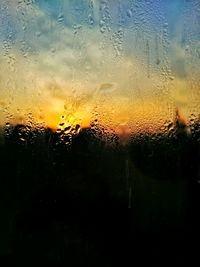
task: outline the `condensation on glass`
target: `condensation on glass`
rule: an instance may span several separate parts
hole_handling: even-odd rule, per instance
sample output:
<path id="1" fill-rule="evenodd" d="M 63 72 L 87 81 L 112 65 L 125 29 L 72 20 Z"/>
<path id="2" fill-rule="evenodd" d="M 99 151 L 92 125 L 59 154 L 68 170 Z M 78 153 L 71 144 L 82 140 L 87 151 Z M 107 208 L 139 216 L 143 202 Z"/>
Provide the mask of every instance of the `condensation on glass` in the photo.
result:
<path id="1" fill-rule="evenodd" d="M 39 129 L 46 127 L 58 132 L 61 138 L 65 139 L 65 134 L 69 137 L 79 133 L 80 129 L 90 127 L 97 131 L 101 127 L 105 133 L 118 136 L 122 139 L 145 132 L 152 133 L 170 134 L 176 126 L 177 114 L 189 135 L 199 120 L 199 78 L 200 64 L 199 1 L 153 1 L 149 0 L 137 1 L 130 0 L 120 1 L 97 0 L 69 1 L 22 0 L 20 1 L 1 1 L 0 6 L 1 32 L 1 58 L 0 103 L 1 113 L 0 118 L 1 126 L 8 132 L 13 125 L 20 124 Z"/>
<path id="2" fill-rule="evenodd" d="M 44 265 L 67 266 L 70 261 L 75 266 L 100 266 L 115 266 L 130 257 L 130 263 L 138 256 L 140 263 L 145 259 L 150 260 L 150 251 L 157 258 L 160 250 L 165 250 L 158 265 L 171 259 L 169 251 L 172 246 L 179 261 L 187 255 L 185 246 L 192 246 L 192 242 L 185 242 L 184 233 L 199 233 L 196 244 L 200 235 L 198 214 L 200 199 L 200 171 L 199 167 L 200 145 L 200 0 L 12 0 L 0 0 L 0 147 L 1 183 L 0 189 L 2 224 L 0 251 L 0 259 L 14 259 L 16 265 L 35 266 L 40 262 Z M 136 245 L 134 250 L 127 247 L 129 242 Z M 198 257 L 196 247 L 190 258 Z M 142 250 L 141 256 L 136 252 Z"/>

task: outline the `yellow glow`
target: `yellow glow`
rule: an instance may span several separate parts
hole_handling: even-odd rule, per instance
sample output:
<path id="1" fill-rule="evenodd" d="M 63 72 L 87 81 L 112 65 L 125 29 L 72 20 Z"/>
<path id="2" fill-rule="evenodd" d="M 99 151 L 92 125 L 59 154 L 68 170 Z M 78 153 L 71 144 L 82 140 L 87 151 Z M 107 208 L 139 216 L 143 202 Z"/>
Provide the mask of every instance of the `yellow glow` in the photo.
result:
<path id="1" fill-rule="evenodd" d="M 79 124 L 82 128 L 86 128 L 90 126 L 91 122 L 97 119 L 99 124 L 113 130 L 120 135 L 129 135 L 137 132 L 146 130 L 151 131 L 158 131 L 165 121 L 173 119 L 176 109 L 176 105 L 171 105 L 171 113 L 168 109 L 168 97 L 161 102 L 156 97 L 152 98 L 142 98 L 135 100 L 119 96 L 120 97 L 106 98 L 105 96 L 101 96 L 82 105 L 81 96 L 79 101 L 74 97 L 63 98 L 58 98 L 47 95 L 45 95 L 45 103 L 41 103 L 26 107 L 24 103 L 21 107 L 20 111 L 16 112 L 17 108 L 17 105 L 11 105 L 10 113 L 14 114 L 9 122 L 14 123 L 27 123 L 30 112 L 34 122 L 41 123 L 46 127 L 48 127 L 55 131 L 58 129 L 60 124 L 64 123 L 65 126 Z M 179 89 L 176 94 L 176 99 L 179 99 Z M 183 116 L 187 117 L 183 108 Z M 183 85 L 179 82 L 180 87 Z M 4 103 L 3 100 L 0 102 Z"/>

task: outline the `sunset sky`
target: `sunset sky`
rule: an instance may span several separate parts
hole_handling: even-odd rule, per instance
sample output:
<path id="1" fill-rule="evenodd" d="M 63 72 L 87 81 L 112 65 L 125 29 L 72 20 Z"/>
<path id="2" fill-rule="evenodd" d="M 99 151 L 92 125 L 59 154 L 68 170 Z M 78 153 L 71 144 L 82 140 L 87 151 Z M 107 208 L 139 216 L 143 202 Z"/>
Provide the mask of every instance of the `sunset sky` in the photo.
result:
<path id="1" fill-rule="evenodd" d="M 55 128 L 63 120 L 69 124 L 79 123 L 83 127 L 88 126 L 96 118 L 100 124 L 117 131 L 132 131 L 136 129 L 148 127 L 155 129 L 161 127 L 166 120 L 173 120 L 176 108 L 179 108 L 181 114 L 187 119 L 191 113 L 198 115 L 200 111 L 200 75 L 200 2 L 196 0 L 148 0 L 101 0 L 17 0 L 3 0 L 0 4 L 0 20 L 1 24 L 0 37 L 1 46 L 0 61 L 0 125 L 6 122 L 17 123 L 25 123 L 30 120 Z"/>

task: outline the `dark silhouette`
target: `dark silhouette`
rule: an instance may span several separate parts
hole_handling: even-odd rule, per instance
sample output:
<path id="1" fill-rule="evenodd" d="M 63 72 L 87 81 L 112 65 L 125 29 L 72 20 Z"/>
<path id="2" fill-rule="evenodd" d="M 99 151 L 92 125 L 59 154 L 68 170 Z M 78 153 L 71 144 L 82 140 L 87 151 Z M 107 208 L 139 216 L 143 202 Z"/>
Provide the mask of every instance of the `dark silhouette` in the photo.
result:
<path id="1" fill-rule="evenodd" d="M 10 126 L 3 131 L 0 146 L 1 174 L 1 252 L 1 260 L 9 263 L 30 266 L 40 265 L 69 266 L 114 266 L 118 263 L 125 265 L 131 260 L 162 266 L 173 261 L 180 264 L 190 257 L 195 249 L 192 236 L 199 236 L 198 223 L 198 209 L 200 201 L 199 176 L 199 163 L 200 119 L 193 121 L 192 127 L 186 125 L 177 111 L 175 120 L 166 135 L 161 134 L 133 136 L 129 144 L 121 145 L 118 137 L 114 134 L 106 133 L 103 128 L 95 124 L 85 130 L 76 125 L 74 129 L 67 128 L 62 131 L 54 132 L 50 129 L 40 128 L 34 128 L 24 125 Z M 189 237 L 190 243 L 186 244 Z"/>

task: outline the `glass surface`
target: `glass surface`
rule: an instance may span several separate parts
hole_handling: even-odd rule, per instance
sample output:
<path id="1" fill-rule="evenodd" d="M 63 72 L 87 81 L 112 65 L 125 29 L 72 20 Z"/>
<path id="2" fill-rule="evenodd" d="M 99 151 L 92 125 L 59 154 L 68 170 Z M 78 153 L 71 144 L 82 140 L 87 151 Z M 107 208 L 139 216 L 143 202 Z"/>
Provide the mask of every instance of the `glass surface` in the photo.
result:
<path id="1" fill-rule="evenodd" d="M 125 265 L 130 261 L 157 265 L 172 264 L 183 264 L 186 260 L 193 261 L 198 260 L 199 245 L 194 245 L 200 238 L 198 213 L 200 201 L 200 87 L 200 0 L 10 0 L 0 0 L 0 132 L 1 196 L 0 261 L 15 264 L 30 266 L 51 264 L 57 266 L 114 266 L 118 263 Z"/>

